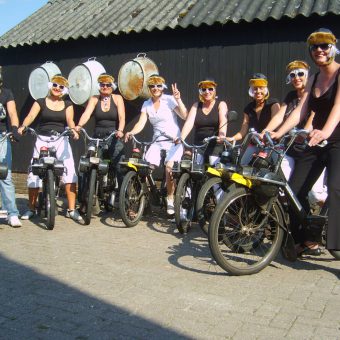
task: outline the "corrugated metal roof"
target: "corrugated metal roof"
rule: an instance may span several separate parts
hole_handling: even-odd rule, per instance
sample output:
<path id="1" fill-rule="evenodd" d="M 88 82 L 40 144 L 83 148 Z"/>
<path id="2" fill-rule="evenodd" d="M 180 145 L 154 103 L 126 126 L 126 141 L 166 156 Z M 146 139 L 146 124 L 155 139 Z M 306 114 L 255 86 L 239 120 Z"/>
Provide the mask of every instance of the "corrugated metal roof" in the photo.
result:
<path id="1" fill-rule="evenodd" d="M 50 0 L 47 4 L 18 25 L 0 37 L 0 47 L 4 47 L 48 43 L 54 41 L 83 38 L 105 36 L 112 34 L 116 35 L 124 33 L 158 30 L 180 27 L 185 28 L 191 25 L 197 27 L 203 24 L 212 25 L 216 23 L 224 24 L 230 22 L 237 23 L 241 21 L 251 22 L 257 19 L 263 21 L 272 18 L 279 21 L 282 17 L 294 18 L 299 15 L 307 17 L 313 14 L 324 15 L 330 13 L 340 15 L 340 0 L 169 0 L 62 0 Z"/>

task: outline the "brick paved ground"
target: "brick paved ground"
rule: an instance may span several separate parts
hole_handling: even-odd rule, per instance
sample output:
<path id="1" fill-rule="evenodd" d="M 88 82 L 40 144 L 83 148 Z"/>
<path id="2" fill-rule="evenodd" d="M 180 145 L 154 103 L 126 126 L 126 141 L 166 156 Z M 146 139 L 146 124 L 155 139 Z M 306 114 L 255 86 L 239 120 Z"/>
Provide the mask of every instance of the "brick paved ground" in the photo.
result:
<path id="1" fill-rule="evenodd" d="M 154 339 L 168 338 L 175 339 L 340 339 L 340 263 L 332 260 L 328 253 L 317 259 L 288 263 L 280 258 L 269 267 L 257 275 L 245 277 L 232 277 L 220 270 L 211 259 L 206 238 L 197 227 L 184 238 L 178 234 L 171 223 L 156 216 L 144 221 L 134 228 L 125 228 L 121 222 L 112 220 L 109 216 L 96 217 L 90 227 L 77 224 L 59 215 L 54 231 L 45 231 L 38 220 L 26 222 L 23 228 L 13 229 L 4 224 L 0 224 L 0 279 L 0 339 Z"/>

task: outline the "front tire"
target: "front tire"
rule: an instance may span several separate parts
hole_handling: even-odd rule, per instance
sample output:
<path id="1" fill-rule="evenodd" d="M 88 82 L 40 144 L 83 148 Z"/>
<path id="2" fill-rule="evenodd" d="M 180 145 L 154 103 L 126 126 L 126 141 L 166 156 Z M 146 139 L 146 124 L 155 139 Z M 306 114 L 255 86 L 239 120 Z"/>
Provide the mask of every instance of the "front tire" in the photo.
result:
<path id="1" fill-rule="evenodd" d="M 201 188 L 198 194 L 196 205 L 196 210 L 197 214 L 198 222 L 200 226 L 206 235 L 208 234 L 209 222 L 218 202 L 223 198 L 223 192 L 220 196 L 220 190 L 223 191 L 222 184 L 222 179 L 219 177 L 212 177 L 205 182 Z M 221 198 L 218 197 L 221 196 Z"/>
<path id="2" fill-rule="evenodd" d="M 177 228 L 181 234 L 186 234 L 190 228 L 192 220 L 194 216 L 195 210 L 195 192 L 194 183 L 189 173 L 183 173 L 181 176 L 177 185 L 174 204 L 175 216 L 175 220 Z"/>
<path id="3" fill-rule="evenodd" d="M 123 181 L 121 187 L 119 195 L 119 210 L 123 221 L 127 227 L 133 227 L 137 225 L 141 219 L 143 215 L 144 210 L 146 203 L 146 197 L 143 188 L 143 184 L 138 174 L 134 171 L 129 171 L 125 176 Z"/>
<path id="4" fill-rule="evenodd" d="M 91 221 L 93 208 L 96 197 L 95 196 L 95 192 L 97 176 L 97 169 L 93 168 L 92 167 L 90 174 L 89 181 L 87 182 L 88 188 L 86 200 L 86 212 L 84 218 L 85 225 L 89 225 Z M 83 190 L 85 189 L 86 190 L 84 187 Z"/>
<path id="5" fill-rule="evenodd" d="M 256 201 L 253 192 L 243 187 L 239 187 L 227 194 L 218 206 L 212 216 L 209 231 L 209 244 L 212 254 L 218 265 L 232 275 L 248 275 L 256 273 L 267 267 L 276 256 L 281 246 L 284 232 L 282 228 L 283 221 L 280 209 L 275 201 L 267 215 L 260 207 Z"/>
<path id="6" fill-rule="evenodd" d="M 56 203 L 55 192 L 55 188 L 54 184 L 55 184 L 53 171 L 50 169 L 47 170 L 47 175 L 45 203 L 46 215 L 47 219 L 46 223 L 48 231 L 49 230 L 53 230 L 55 223 Z"/>

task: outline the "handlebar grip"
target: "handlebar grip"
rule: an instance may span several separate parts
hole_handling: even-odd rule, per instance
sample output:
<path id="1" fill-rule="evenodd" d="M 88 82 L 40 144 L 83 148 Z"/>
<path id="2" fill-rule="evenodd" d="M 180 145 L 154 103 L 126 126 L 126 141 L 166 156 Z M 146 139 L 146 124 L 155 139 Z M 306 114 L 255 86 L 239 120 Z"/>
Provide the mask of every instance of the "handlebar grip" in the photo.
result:
<path id="1" fill-rule="evenodd" d="M 271 137 L 269 132 L 267 131 L 265 131 L 265 135 L 266 139 L 271 146 L 274 146 L 274 143 Z"/>
<path id="2" fill-rule="evenodd" d="M 320 147 L 325 147 L 328 143 L 328 141 L 326 140 L 324 140 L 320 143 L 316 145 Z"/>
<path id="3" fill-rule="evenodd" d="M 253 142 L 257 145 L 259 146 L 263 146 L 263 144 L 260 140 L 257 135 L 253 135 L 251 138 L 252 142 Z"/>

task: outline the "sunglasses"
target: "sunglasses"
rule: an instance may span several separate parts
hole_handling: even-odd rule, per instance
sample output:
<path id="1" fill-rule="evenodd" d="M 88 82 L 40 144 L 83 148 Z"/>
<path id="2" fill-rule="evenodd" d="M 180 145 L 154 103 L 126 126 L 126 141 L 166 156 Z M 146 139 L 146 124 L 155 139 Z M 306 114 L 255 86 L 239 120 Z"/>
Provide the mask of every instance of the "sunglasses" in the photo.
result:
<path id="1" fill-rule="evenodd" d="M 107 87 L 107 88 L 111 88 L 112 87 L 112 83 L 101 83 L 98 85 L 102 88 Z"/>
<path id="2" fill-rule="evenodd" d="M 60 85 L 56 83 L 54 83 L 52 84 L 53 88 L 58 88 L 62 90 L 66 87 L 64 85 Z"/>
<path id="3" fill-rule="evenodd" d="M 199 90 L 203 93 L 208 92 L 206 91 L 213 92 L 215 89 L 211 87 L 209 88 L 202 88 Z"/>
<path id="4" fill-rule="evenodd" d="M 298 71 L 300 72 L 291 72 L 289 75 L 290 78 L 293 79 L 298 76 L 299 77 L 301 78 L 305 76 L 305 73 L 302 71 Z"/>
<path id="5" fill-rule="evenodd" d="M 316 51 L 319 47 L 322 51 L 324 51 L 328 50 L 331 46 L 331 44 L 324 43 L 322 44 L 314 44 L 310 46 L 312 47 L 310 47 L 312 51 Z"/>
<path id="6" fill-rule="evenodd" d="M 151 89 L 155 89 L 155 88 L 159 89 L 163 89 L 163 84 L 158 84 L 156 85 L 149 85 L 148 87 Z"/>

